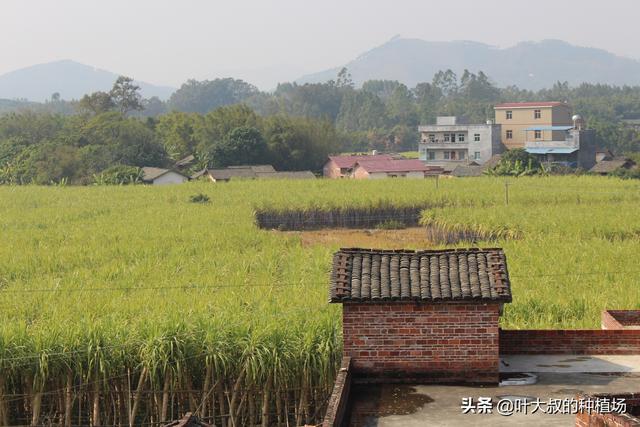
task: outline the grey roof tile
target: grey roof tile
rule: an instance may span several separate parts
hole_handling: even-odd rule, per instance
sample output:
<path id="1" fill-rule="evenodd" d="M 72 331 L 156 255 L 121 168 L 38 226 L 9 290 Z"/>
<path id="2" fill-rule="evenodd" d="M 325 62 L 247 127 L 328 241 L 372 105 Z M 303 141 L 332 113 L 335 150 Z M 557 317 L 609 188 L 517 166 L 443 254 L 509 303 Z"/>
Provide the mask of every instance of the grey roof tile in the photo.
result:
<path id="1" fill-rule="evenodd" d="M 341 250 L 335 253 L 331 275 L 330 294 L 330 302 L 358 301 L 369 302 L 375 301 L 408 300 L 428 302 L 445 302 L 450 301 L 511 302 L 510 284 L 504 252 L 500 248 L 478 249 L 454 249 L 415 251 L 404 250 L 392 251 L 352 248 Z"/>

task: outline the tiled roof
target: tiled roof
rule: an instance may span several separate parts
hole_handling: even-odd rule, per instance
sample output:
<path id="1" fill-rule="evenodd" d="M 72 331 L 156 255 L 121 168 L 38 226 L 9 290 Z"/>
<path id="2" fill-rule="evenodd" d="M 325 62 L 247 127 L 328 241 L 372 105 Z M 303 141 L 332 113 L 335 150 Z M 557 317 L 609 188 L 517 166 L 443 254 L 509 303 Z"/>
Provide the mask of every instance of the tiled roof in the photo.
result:
<path id="1" fill-rule="evenodd" d="M 409 172 L 418 171 L 423 172 L 442 169 L 436 166 L 428 166 L 420 160 L 414 159 L 394 160 L 396 159 L 385 159 L 381 160 L 358 161 L 356 165 L 361 167 L 369 173 L 380 172 Z"/>
<path id="2" fill-rule="evenodd" d="M 360 301 L 365 302 L 400 300 L 411 300 L 427 302 L 476 301 L 481 302 L 511 302 L 510 284 L 504 252 L 500 248 L 480 249 L 460 249 L 413 251 L 406 250 L 390 251 L 357 248 L 355 249 L 342 249 L 334 254 L 330 288 L 330 302 Z"/>
<path id="3" fill-rule="evenodd" d="M 522 108 L 541 107 L 545 107 L 562 106 L 562 105 L 566 106 L 568 104 L 561 102 L 513 102 L 509 103 L 505 103 L 497 104 L 493 108 Z"/>
<path id="4" fill-rule="evenodd" d="M 329 160 L 333 161 L 339 168 L 353 168 L 358 161 L 368 161 L 385 160 L 389 160 L 393 159 L 393 156 L 386 154 L 379 154 L 377 155 L 364 155 L 342 156 L 329 156 Z"/>
<path id="5" fill-rule="evenodd" d="M 595 173 L 610 173 L 614 171 L 619 168 L 629 168 L 634 166 L 635 162 L 628 158 L 615 158 L 611 160 L 603 160 L 595 164 L 590 170 L 590 172 Z"/>

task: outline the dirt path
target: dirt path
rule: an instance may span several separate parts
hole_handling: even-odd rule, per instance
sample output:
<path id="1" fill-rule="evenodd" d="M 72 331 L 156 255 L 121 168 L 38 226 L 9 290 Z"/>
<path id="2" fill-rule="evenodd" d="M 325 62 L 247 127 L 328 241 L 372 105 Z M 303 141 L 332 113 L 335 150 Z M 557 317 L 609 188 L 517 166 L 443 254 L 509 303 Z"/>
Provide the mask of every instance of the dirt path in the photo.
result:
<path id="1" fill-rule="evenodd" d="M 365 230 L 343 229 L 329 229 L 313 231 L 293 231 L 283 232 L 275 231 L 275 233 L 291 236 L 299 236 L 302 242 L 303 246 L 307 247 L 315 245 L 320 245 L 332 247 L 356 247 L 373 248 L 396 249 L 423 249 L 428 247 L 429 243 L 426 238 L 426 233 L 424 228 L 417 227 L 398 230 Z"/>

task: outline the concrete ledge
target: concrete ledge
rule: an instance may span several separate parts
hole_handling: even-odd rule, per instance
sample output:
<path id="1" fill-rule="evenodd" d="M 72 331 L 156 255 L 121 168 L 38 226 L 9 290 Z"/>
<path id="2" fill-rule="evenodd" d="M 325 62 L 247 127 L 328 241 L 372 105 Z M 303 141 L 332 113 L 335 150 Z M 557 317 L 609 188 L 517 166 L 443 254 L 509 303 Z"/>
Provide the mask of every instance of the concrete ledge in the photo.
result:
<path id="1" fill-rule="evenodd" d="M 330 397 L 324 419 L 322 425 L 324 427 L 338 427 L 342 426 L 346 414 L 352 378 L 351 371 L 351 357 L 343 357 L 340 370 L 339 371 L 334 384 L 334 388 Z"/>

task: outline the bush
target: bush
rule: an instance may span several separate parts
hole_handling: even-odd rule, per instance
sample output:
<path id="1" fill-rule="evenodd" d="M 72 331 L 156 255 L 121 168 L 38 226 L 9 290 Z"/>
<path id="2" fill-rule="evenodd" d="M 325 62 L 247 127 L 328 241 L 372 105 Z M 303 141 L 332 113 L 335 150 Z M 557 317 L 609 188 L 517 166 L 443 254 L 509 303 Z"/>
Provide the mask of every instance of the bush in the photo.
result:
<path id="1" fill-rule="evenodd" d="M 611 173 L 611 176 L 614 176 L 623 179 L 640 179 L 640 168 L 635 168 L 629 169 L 623 168 L 619 168 L 617 169 Z"/>
<path id="2" fill-rule="evenodd" d="M 191 195 L 189 199 L 191 203 L 198 203 L 205 204 L 210 202 L 210 198 L 206 195 L 201 193 L 195 195 Z"/>
<path id="3" fill-rule="evenodd" d="M 120 185 L 137 184 L 142 183 L 143 173 L 142 169 L 134 166 L 118 165 L 107 168 L 98 175 L 94 175 L 94 185 Z"/>

